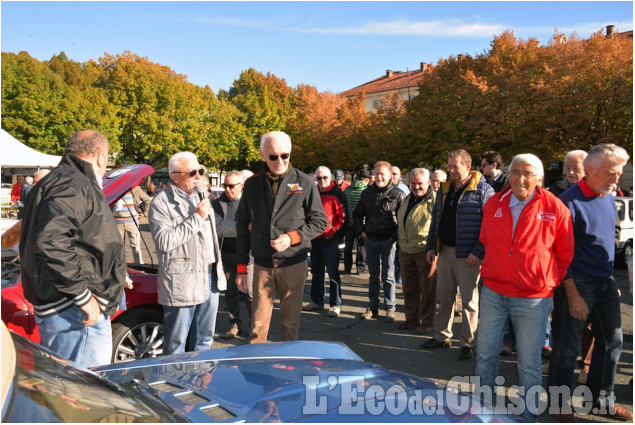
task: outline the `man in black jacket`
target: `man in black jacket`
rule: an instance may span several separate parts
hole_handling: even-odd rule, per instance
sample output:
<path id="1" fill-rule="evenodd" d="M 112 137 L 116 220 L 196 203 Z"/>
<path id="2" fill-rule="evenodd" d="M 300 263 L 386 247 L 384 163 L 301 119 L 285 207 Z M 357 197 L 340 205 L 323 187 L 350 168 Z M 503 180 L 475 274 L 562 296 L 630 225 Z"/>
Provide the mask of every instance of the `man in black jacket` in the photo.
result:
<path id="1" fill-rule="evenodd" d="M 482 154 L 481 172 L 485 177 L 489 185 L 493 188 L 496 194 L 509 184 L 509 178 L 503 170 L 504 165 L 500 153 L 493 151 L 487 151 Z"/>
<path id="2" fill-rule="evenodd" d="M 374 170 L 375 182 L 363 191 L 353 213 L 354 224 L 356 232 L 362 236 L 366 250 L 369 274 L 369 294 L 370 304 L 366 312 L 362 314 L 362 318 L 369 319 L 378 316 L 380 300 L 380 261 L 382 269 L 381 278 L 383 287 L 386 311 L 386 321 L 391 322 L 395 321 L 395 312 L 396 306 L 394 272 L 395 243 L 397 239 L 397 222 L 396 213 L 404 198 L 404 193 L 391 183 L 391 164 L 385 161 L 375 163 Z"/>
<path id="3" fill-rule="evenodd" d="M 33 188 L 27 200 L 21 234 L 20 253 L 22 264 L 22 279 L 25 296 L 33 305 L 41 337 L 41 344 L 67 359 L 86 367 L 110 363 L 112 348 L 111 324 L 108 315 L 114 314 L 120 302 L 126 277 L 124 246 L 112 213 L 103 194 L 101 183 L 108 161 L 108 142 L 103 134 L 92 130 L 83 130 L 74 133 L 67 142 L 65 152 L 58 166 Z"/>
<path id="4" fill-rule="evenodd" d="M 304 281 L 307 275 L 307 254 L 310 250 L 311 240 L 320 235 L 326 228 L 327 223 L 317 187 L 311 177 L 290 166 L 291 141 L 288 135 L 280 131 L 273 131 L 262 136 L 260 147 L 260 152 L 264 162 L 263 172 L 252 177 L 245 182 L 243 194 L 236 214 L 237 228 L 237 287 L 243 292 L 247 292 L 247 269 L 250 249 L 254 259 L 251 343 L 267 342 L 276 289 L 280 298 L 280 324 L 282 341 L 298 339 Z"/>

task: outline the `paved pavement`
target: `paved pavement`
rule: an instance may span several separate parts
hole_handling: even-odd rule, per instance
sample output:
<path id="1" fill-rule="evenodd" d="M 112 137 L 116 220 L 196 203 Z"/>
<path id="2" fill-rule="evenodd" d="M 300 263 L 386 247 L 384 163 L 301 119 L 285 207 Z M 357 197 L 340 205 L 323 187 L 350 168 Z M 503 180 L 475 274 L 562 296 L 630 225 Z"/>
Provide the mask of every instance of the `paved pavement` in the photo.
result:
<path id="1" fill-rule="evenodd" d="M 356 275 L 342 275 L 342 287 L 343 308 L 340 318 L 327 317 L 327 311 L 302 313 L 300 339 L 339 341 L 345 343 L 364 360 L 381 365 L 387 368 L 424 377 L 446 384 L 454 377 L 470 376 L 474 374 L 475 360 L 461 361 L 457 358 L 459 353 L 458 338 L 460 331 L 461 318 L 455 318 L 453 330 L 452 347 L 447 349 L 422 349 L 418 346 L 432 335 L 418 336 L 410 330 L 402 331 L 397 329 L 397 324 L 404 320 L 403 309 L 403 292 L 397 289 L 397 320 L 393 323 L 385 323 L 385 313 L 380 311 L 379 319 L 361 320 L 359 316 L 368 306 L 368 274 Z M 629 382 L 633 375 L 633 305 L 626 270 L 616 270 L 616 277 L 622 293 L 621 307 L 624 336 L 624 345 L 618 368 L 618 374 L 615 388 L 617 403 L 633 412 L 633 389 Z M 501 357 L 500 373 L 505 379 L 505 386 L 517 385 L 515 365 L 516 356 Z M 222 335 L 228 328 L 228 315 L 224 308 L 224 300 L 221 300 L 216 332 Z M 269 337 L 270 341 L 279 341 L 278 303 L 276 301 Z M 243 335 L 233 340 L 217 339 L 213 347 L 247 343 Z M 595 415 L 577 415 L 578 419 L 585 422 L 600 422 L 605 420 Z M 146 223 L 142 222 L 142 233 L 152 251 L 154 247 Z M 309 302 L 310 272 L 305 284 L 304 303 Z M 539 422 L 552 422 L 557 419 L 544 412 L 539 418 Z M 243 303 L 243 317 L 248 317 Z M 249 331 L 244 324 L 244 333 Z"/>

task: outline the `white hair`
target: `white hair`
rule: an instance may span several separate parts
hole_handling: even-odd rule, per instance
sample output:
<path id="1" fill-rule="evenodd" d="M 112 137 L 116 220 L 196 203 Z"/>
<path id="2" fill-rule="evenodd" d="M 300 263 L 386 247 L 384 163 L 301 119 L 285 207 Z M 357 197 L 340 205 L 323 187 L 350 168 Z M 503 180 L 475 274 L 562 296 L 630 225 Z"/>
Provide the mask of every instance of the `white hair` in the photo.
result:
<path id="1" fill-rule="evenodd" d="M 240 171 L 241 175 L 243 176 L 243 180 L 246 180 L 255 174 L 251 171 L 247 169 L 244 169 Z"/>
<path id="2" fill-rule="evenodd" d="M 266 142 L 270 139 L 275 139 L 281 142 L 287 143 L 289 147 L 289 152 L 291 149 L 291 140 L 289 136 L 285 132 L 279 131 L 272 131 L 263 135 L 261 139 L 260 146 L 260 152 L 264 153 L 264 146 Z"/>
<path id="3" fill-rule="evenodd" d="M 424 168 L 414 168 L 409 174 L 410 179 L 415 176 L 419 175 L 423 175 L 426 180 L 429 180 L 430 176 L 429 170 Z"/>
<path id="4" fill-rule="evenodd" d="M 320 166 L 315 170 L 315 174 L 316 176 L 319 172 L 323 172 L 321 173 L 330 177 L 331 176 L 331 172 L 329 168 L 325 166 Z"/>
<path id="5" fill-rule="evenodd" d="M 541 178 L 544 177 L 544 170 L 542 162 L 536 155 L 529 153 L 524 154 L 519 154 L 514 157 L 511 162 L 509 167 L 511 171 L 511 169 L 516 162 L 521 163 L 527 164 L 534 167 L 537 177 Z"/>
<path id="6" fill-rule="evenodd" d="M 241 172 L 236 170 L 232 170 L 228 172 L 227 172 L 225 176 L 225 181 L 230 177 L 235 175 L 236 176 L 240 177 L 241 181 L 241 183 L 244 183 L 245 178 Z"/>
<path id="7" fill-rule="evenodd" d="M 600 168 L 605 160 L 611 159 L 618 163 L 623 164 L 627 162 L 629 158 L 629 156 L 626 150 L 614 144 L 600 144 L 593 147 L 584 161 L 584 170 L 588 175 L 588 166 L 592 165 L 597 168 Z"/>
<path id="8" fill-rule="evenodd" d="M 574 151 L 569 151 L 566 155 L 564 160 L 565 164 L 568 160 L 572 158 L 579 157 L 584 161 L 588 155 L 586 151 L 582 150 L 572 150 Z"/>
<path id="9" fill-rule="evenodd" d="M 31 185 L 33 184 L 33 180 L 34 181 L 32 176 L 26 176 L 25 178 L 25 182 Z"/>
<path id="10" fill-rule="evenodd" d="M 435 170 L 432 174 L 431 178 L 434 179 L 435 176 L 439 176 L 439 180 L 444 182 L 447 181 L 447 174 L 442 170 Z"/>
<path id="11" fill-rule="evenodd" d="M 192 160 L 197 161 L 197 157 L 194 153 L 186 151 L 182 151 L 184 152 L 179 152 L 171 156 L 168 161 L 168 167 L 169 175 L 176 171 L 176 167 L 186 160 Z"/>

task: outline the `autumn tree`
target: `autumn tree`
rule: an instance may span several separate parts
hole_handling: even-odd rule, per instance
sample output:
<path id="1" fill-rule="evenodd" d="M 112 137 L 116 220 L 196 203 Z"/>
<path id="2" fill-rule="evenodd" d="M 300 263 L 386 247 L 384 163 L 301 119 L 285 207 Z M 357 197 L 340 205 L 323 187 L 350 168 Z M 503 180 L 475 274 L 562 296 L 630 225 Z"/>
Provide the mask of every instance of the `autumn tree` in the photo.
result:
<path id="1" fill-rule="evenodd" d="M 241 113 L 239 121 L 245 127 L 247 134 L 246 144 L 242 148 L 245 164 L 250 165 L 256 163 L 261 160 L 259 152 L 260 137 L 267 132 L 277 130 L 284 130 L 290 114 L 292 91 L 284 79 L 279 78 L 272 73 L 263 74 L 251 68 L 242 72 L 239 78 L 235 80 L 229 90 L 219 92 L 219 98 L 229 100 Z"/>

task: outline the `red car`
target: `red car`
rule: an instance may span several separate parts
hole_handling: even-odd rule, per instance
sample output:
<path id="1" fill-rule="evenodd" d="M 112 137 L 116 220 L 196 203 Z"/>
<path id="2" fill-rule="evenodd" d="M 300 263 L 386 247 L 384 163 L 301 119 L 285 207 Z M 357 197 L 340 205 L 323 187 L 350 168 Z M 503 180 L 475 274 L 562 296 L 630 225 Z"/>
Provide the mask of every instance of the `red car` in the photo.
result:
<path id="1" fill-rule="evenodd" d="M 117 311 L 112 318 L 113 348 L 112 361 L 116 362 L 153 357 L 162 355 L 163 331 L 162 319 L 163 315 L 162 308 L 157 302 L 157 271 L 155 265 L 141 265 L 128 263 L 128 273 L 133 282 L 133 289 L 126 289 L 126 309 Z M 23 294 L 20 272 L 20 264 L 17 252 L 21 225 L 21 220 L 2 235 L 2 269 L 1 312 L 2 321 L 14 332 L 38 343 L 41 341 L 36 323 L 32 304 L 27 301 Z M 110 206 L 141 182 L 145 177 L 153 173 L 154 169 L 150 165 L 136 164 L 113 170 L 104 176 L 103 186 L 105 195 Z"/>

